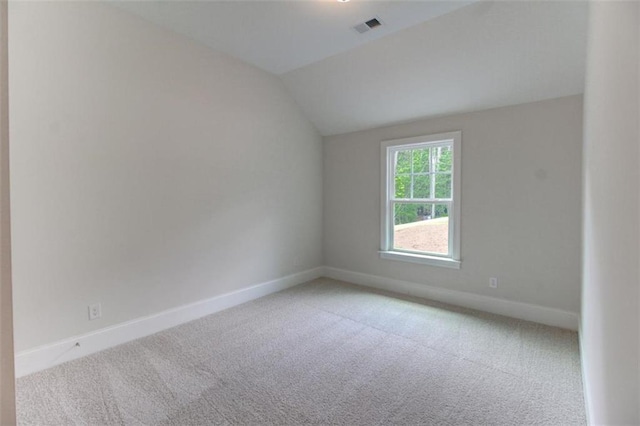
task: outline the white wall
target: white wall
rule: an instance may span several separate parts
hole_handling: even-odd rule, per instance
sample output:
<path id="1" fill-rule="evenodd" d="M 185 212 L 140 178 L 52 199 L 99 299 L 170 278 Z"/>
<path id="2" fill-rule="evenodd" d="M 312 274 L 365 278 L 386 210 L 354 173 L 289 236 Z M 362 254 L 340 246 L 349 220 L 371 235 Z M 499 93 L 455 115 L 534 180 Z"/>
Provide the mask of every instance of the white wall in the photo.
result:
<path id="1" fill-rule="evenodd" d="M 575 312 L 579 311 L 580 295 L 582 97 L 576 96 L 422 121 L 325 138 L 324 149 L 324 258 L 327 266 L 461 291 L 507 299 Z M 462 130 L 461 271 L 381 259 L 378 254 L 380 237 L 380 141 L 443 132 Z M 493 291 L 488 286 L 490 276 L 499 277 L 499 288 Z"/>
<path id="2" fill-rule="evenodd" d="M 0 424 L 5 425 L 15 424 L 15 387 L 13 334 L 11 260 L 9 177 L 9 135 L 8 126 L 9 122 L 8 99 L 8 37 L 8 15 L 7 2 L 0 2 Z"/>
<path id="3" fill-rule="evenodd" d="M 321 265 L 322 140 L 274 76 L 105 5 L 86 2 L 13 2 L 10 6 L 10 56 L 12 193 L 16 351 L 23 350 Z M 103 319 L 88 322 L 87 304 L 102 302 Z"/>
<path id="4" fill-rule="evenodd" d="M 639 92 L 640 4 L 635 2 L 592 2 L 591 11 L 585 100 L 584 189 L 584 241 L 582 305 L 582 349 L 584 377 L 592 424 L 640 424 L 639 315 L 639 237 L 640 233 L 639 184 Z"/>

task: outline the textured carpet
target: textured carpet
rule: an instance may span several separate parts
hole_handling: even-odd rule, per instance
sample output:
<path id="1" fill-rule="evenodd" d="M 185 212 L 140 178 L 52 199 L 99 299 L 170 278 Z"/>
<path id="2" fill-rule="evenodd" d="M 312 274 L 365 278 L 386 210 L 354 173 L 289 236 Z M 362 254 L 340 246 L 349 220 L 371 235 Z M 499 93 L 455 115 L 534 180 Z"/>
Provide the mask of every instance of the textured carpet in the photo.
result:
<path id="1" fill-rule="evenodd" d="M 585 424 L 577 336 L 574 332 L 412 298 L 402 298 L 327 279 L 320 279 L 67 364 L 18 379 L 19 424 L 55 425 L 76 424 L 186 425 L 231 424 L 335 424 L 358 425 L 393 424 L 464 425 Z"/>

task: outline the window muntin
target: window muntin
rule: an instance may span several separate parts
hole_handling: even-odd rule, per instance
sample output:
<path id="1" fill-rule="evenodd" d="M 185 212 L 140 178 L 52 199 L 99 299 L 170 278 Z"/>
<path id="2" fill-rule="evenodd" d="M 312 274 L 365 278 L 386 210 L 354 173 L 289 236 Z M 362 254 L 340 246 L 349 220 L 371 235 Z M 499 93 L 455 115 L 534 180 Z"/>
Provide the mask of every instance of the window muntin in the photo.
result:
<path id="1" fill-rule="evenodd" d="M 445 260 L 459 260 L 459 147 L 461 136 L 460 131 L 445 134 L 383 142 L 382 146 L 383 162 L 382 253 L 396 253 L 441 258 Z"/>

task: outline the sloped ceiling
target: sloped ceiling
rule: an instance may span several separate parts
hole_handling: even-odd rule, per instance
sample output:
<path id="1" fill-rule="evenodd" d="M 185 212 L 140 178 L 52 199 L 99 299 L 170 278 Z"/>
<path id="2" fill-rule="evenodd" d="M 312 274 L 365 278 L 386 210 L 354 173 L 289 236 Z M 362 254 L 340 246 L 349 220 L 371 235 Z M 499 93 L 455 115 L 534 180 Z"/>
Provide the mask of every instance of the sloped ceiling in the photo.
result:
<path id="1" fill-rule="evenodd" d="M 356 0 L 343 3 L 335 0 L 252 0 L 200 1 L 178 0 L 150 0 L 146 1 L 116 1 L 113 5 L 177 32 L 188 36 L 212 48 L 229 54 L 274 74 L 280 74 L 357 47 L 465 6 L 476 0 L 432 1 L 378 1 Z M 374 17 L 379 17 L 383 25 L 374 30 L 360 35 L 353 27 Z"/>
<path id="2" fill-rule="evenodd" d="M 583 93 L 585 66 L 587 22 L 587 4 L 580 2 L 497 2 L 474 4 L 360 47 L 284 74 L 282 79 L 306 114 L 324 135 L 338 134 L 421 118 L 523 103 Z"/>
<path id="3" fill-rule="evenodd" d="M 213 2 L 165 1 L 119 2 L 117 6 L 279 76 L 305 113 L 323 135 L 333 135 L 422 118 L 528 102 L 582 93 L 584 85 L 588 4 L 580 1 L 459 1 L 376 1 L 354 0 L 344 4 L 333 0 L 298 1 L 262 1 Z M 384 26 L 360 35 L 351 27 L 374 16 L 380 17 Z"/>

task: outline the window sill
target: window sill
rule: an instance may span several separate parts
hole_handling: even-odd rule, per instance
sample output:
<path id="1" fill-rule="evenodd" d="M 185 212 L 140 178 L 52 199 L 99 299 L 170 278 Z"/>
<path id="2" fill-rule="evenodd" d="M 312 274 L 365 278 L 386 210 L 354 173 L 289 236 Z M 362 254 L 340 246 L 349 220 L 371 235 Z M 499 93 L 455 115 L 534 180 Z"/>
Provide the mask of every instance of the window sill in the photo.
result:
<path id="1" fill-rule="evenodd" d="M 384 259 L 403 261 L 408 262 L 454 269 L 461 269 L 461 261 L 448 258 L 417 254 L 394 251 L 379 251 L 380 257 Z"/>

